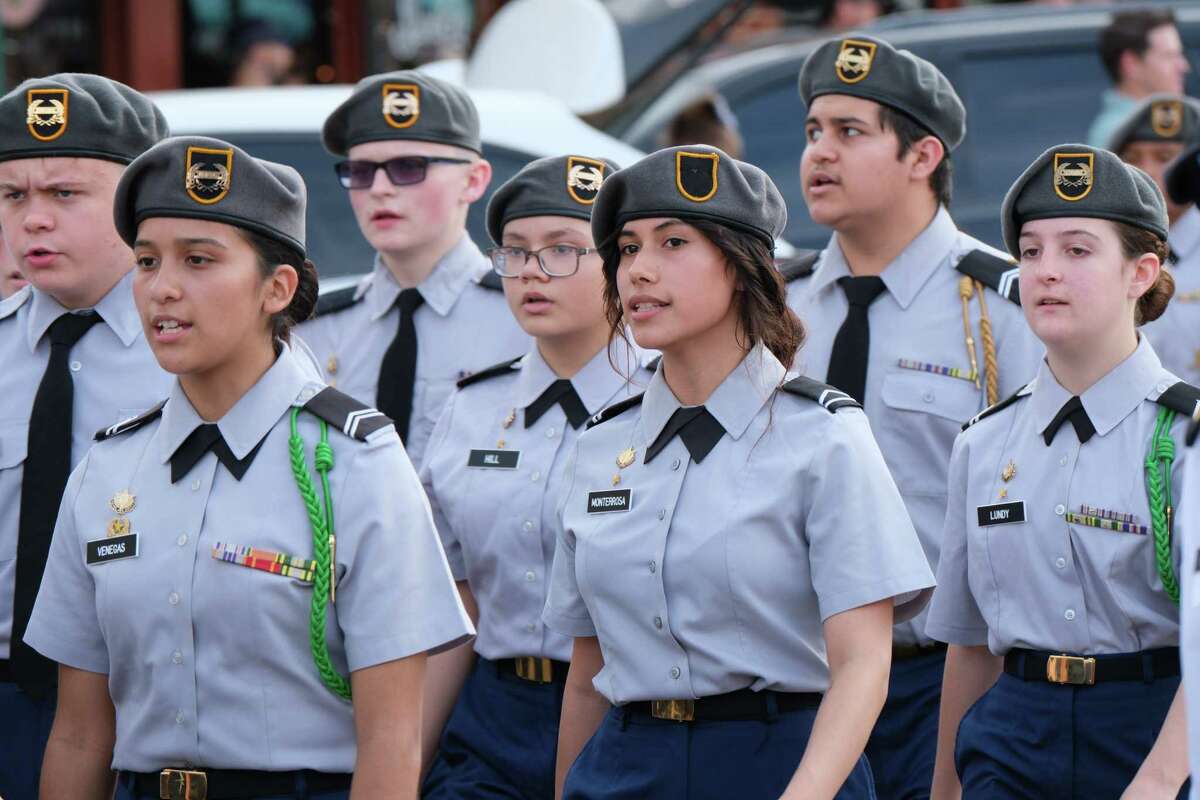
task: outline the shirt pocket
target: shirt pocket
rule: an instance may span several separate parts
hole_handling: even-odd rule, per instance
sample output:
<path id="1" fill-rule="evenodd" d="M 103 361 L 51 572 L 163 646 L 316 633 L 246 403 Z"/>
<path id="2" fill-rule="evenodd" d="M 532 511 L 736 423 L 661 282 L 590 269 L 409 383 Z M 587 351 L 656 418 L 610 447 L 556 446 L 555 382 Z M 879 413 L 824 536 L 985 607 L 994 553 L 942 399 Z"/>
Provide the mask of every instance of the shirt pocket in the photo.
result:
<path id="1" fill-rule="evenodd" d="M 884 406 L 883 413 L 872 415 L 871 423 L 898 486 L 903 494 L 945 496 L 946 462 L 962 425 L 980 410 L 982 393 L 971 381 L 945 376 L 896 368 L 884 377 L 881 396 Z"/>
<path id="2" fill-rule="evenodd" d="M 16 558 L 17 534 L 20 490 L 23 471 L 22 467 L 27 454 L 28 420 L 14 420 L 12 421 L 0 421 L 0 499 L 9 504 L 8 508 L 0 511 L 0 521 L 11 521 L 11 524 L 5 524 L 0 532 L 0 563 Z"/>
<path id="3" fill-rule="evenodd" d="M 933 416 L 950 421 L 959 427 L 978 412 L 981 400 L 981 390 L 976 388 L 973 381 L 930 373 L 905 370 L 891 372 L 885 376 L 882 389 L 882 400 L 889 409 L 901 412 Z"/>

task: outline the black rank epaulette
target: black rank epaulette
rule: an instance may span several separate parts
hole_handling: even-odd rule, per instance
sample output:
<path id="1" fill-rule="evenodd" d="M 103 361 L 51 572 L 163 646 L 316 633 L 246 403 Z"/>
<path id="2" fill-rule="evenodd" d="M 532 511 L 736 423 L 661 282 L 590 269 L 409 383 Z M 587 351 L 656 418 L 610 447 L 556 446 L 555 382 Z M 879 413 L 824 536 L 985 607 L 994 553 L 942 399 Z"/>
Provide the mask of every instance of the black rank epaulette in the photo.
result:
<path id="1" fill-rule="evenodd" d="M 97 431 L 94 436 L 94 440 L 98 442 L 135 430 L 160 417 L 167 400 L 163 400 L 148 410 L 136 416 L 119 422 L 109 427 Z"/>
<path id="2" fill-rule="evenodd" d="M 1156 399 L 1156 403 L 1189 418 L 1197 417 L 1197 409 L 1200 402 L 1200 389 L 1183 381 L 1178 381 L 1172 385 Z"/>
<path id="3" fill-rule="evenodd" d="M 813 251 L 806 251 L 792 258 L 785 260 L 778 265 L 778 269 L 786 282 L 791 282 L 798 279 L 812 276 L 822 251 L 815 250 Z"/>
<path id="4" fill-rule="evenodd" d="M 376 431 L 393 425 L 393 421 L 381 412 L 332 387 L 326 387 L 305 403 L 304 409 L 340 430 L 346 435 L 360 441 L 366 441 L 369 436 Z"/>
<path id="5" fill-rule="evenodd" d="M 492 290 L 503 291 L 503 285 L 502 278 L 493 270 L 488 270 L 480 279 L 478 283 L 481 287 Z"/>
<path id="6" fill-rule="evenodd" d="M 1027 385 L 1012 395 L 995 403 L 981 411 L 962 425 L 962 430 L 964 431 L 983 419 L 996 413 L 1006 408 L 1031 393 Z"/>
<path id="7" fill-rule="evenodd" d="M 1020 305 L 1019 287 L 1018 280 L 1019 266 L 1015 263 L 982 250 L 973 250 L 961 259 L 956 268 L 960 272 L 982 283 L 1016 305 Z"/>
<path id="8" fill-rule="evenodd" d="M 319 294 L 314 315 L 318 317 L 343 310 L 356 304 L 362 297 L 356 297 L 358 285 L 349 286 Z"/>
<path id="9" fill-rule="evenodd" d="M 599 412 L 591 417 L 586 426 L 586 430 L 607 421 L 619 415 L 624 412 L 641 404 L 645 393 L 639 393 L 639 394 L 629 397 L 603 409 Z"/>
<path id="10" fill-rule="evenodd" d="M 502 362 L 466 376 L 457 381 L 456 386 L 461 389 L 480 382 L 506 374 L 510 374 L 519 368 L 519 363 L 525 356 L 518 357 Z"/>
<path id="11" fill-rule="evenodd" d="M 831 386 L 806 376 L 799 376 L 783 384 L 780 388 L 788 393 L 804 397 L 816 402 L 828 411 L 834 413 L 843 408 L 862 408 L 861 404 L 849 395 Z"/>

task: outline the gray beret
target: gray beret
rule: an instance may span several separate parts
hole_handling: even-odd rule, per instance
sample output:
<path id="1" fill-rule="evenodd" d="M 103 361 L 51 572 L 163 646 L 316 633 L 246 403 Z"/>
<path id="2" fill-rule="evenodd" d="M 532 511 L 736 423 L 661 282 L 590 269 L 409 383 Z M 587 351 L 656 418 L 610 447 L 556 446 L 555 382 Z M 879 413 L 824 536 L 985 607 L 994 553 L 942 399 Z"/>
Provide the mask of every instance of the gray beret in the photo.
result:
<path id="1" fill-rule="evenodd" d="M 407 70 L 367 76 L 357 84 L 352 95 L 330 114 L 323 127 L 323 143 L 331 153 L 344 156 L 354 145 L 381 140 L 416 140 L 454 145 L 481 153 L 480 124 L 477 109 L 465 90 L 417 71 Z"/>
<path id="2" fill-rule="evenodd" d="M 1123 119 L 1108 141 L 1106 149 L 1118 152 L 1131 142 L 1166 142 L 1189 143 L 1200 139 L 1200 103 L 1183 95 L 1167 94 L 1157 94 L 1149 97 L 1136 105 Z"/>
<path id="3" fill-rule="evenodd" d="M 147 218 L 160 217 L 211 220 L 243 228 L 276 240 L 305 255 L 305 229 L 306 187 L 299 173 L 292 167 L 255 158 L 234 145 L 213 138 L 188 136 L 167 139 L 137 158 L 125 171 L 118 185 L 114 201 L 114 218 L 116 229 L 123 240 L 131 247 L 136 239 L 138 225 Z"/>
<path id="4" fill-rule="evenodd" d="M 940 139 L 948 151 L 955 150 L 966 134 L 966 110 L 950 82 L 936 66 L 906 50 L 897 50 L 888 42 L 867 36 L 852 34 L 845 38 L 833 39 L 822 44 L 808 57 L 800 73 L 799 84 L 801 98 L 809 107 L 816 96 L 839 94 L 864 98 L 892 108 L 910 117 Z"/>
<path id="5" fill-rule="evenodd" d="M 1019 238 L 1022 225 L 1027 221 L 1047 218 L 1080 217 L 1096 218 L 1129 224 L 1150 231 L 1166 241 L 1168 224 L 1165 202 L 1160 189 L 1145 172 L 1122 161 L 1110 151 L 1079 144 L 1063 144 L 1046 150 L 1025 170 L 1008 191 L 1002 207 L 1002 231 L 1005 245 L 1014 258 L 1019 258 Z"/>
<path id="6" fill-rule="evenodd" d="M 604 181 L 592 210 L 591 223 L 595 245 L 603 251 L 615 245 L 616 236 L 627 221 L 655 217 L 706 220 L 744 231 L 760 237 L 771 247 L 785 228 L 787 216 L 784 200 L 769 176 L 757 166 L 736 160 L 717 148 L 705 145 L 690 145 L 662 149 L 613 174 Z"/>
<path id="7" fill-rule="evenodd" d="M 168 126 L 162 113 L 146 96 L 121 83 L 94 74 L 62 73 L 41 78 L 27 80 L 0 98 L 0 161 L 42 157 L 87 157 L 127 164 L 168 134 Z"/>
<path id="8" fill-rule="evenodd" d="M 1180 205 L 1200 203 L 1200 144 L 1193 144 L 1171 163 L 1165 171 L 1165 182 L 1168 195 L 1173 202 Z"/>
<path id="9" fill-rule="evenodd" d="M 620 168 L 611 161 L 579 156 L 562 156 L 539 159 L 529 163 L 494 192 L 487 206 L 486 219 L 488 233 L 494 243 L 500 244 L 504 227 L 511 220 L 535 216 L 562 216 L 589 220 L 594 202 L 604 180 Z"/>

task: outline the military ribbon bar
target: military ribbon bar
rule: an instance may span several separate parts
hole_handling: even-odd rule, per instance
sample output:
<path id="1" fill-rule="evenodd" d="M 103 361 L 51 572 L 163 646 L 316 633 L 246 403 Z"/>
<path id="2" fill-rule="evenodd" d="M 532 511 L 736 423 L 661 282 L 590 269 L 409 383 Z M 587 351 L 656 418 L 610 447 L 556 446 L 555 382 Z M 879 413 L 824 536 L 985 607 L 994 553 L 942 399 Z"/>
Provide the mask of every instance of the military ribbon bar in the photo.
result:
<path id="1" fill-rule="evenodd" d="M 976 371 L 972 370 L 950 367 L 906 359 L 899 359 L 897 364 L 900 368 L 937 374 L 974 382 L 977 377 Z"/>
<path id="2" fill-rule="evenodd" d="M 212 549 L 211 555 L 213 559 L 236 564 L 309 583 L 313 582 L 317 561 L 287 554 L 246 546 L 217 542 Z"/>
<path id="3" fill-rule="evenodd" d="M 1069 523 L 1088 526 L 1118 532 L 1126 532 L 1144 536 L 1149 534 L 1150 530 L 1148 526 L 1138 524 L 1136 517 L 1132 514 L 1115 512 L 1081 504 L 1079 512 L 1067 512 L 1064 517 Z"/>

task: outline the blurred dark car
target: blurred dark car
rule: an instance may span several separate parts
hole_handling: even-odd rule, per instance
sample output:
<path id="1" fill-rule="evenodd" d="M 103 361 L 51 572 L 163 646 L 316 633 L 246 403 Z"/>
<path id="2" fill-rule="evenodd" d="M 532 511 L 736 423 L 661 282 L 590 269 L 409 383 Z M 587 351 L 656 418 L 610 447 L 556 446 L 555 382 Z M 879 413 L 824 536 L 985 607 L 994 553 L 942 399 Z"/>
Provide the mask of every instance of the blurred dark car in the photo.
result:
<path id="1" fill-rule="evenodd" d="M 1004 193 L 1026 165 L 1049 145 L 1081 141 L 1098 111 L 1102 92 L 1111 86 L 1096 51 L 1099 32 L 1109 21 L 1113 6 L 1089 6 L 1066 9 L 1021 4 L 893 15 L 864 30 L 934 62 L 952 81 L 968 110 L 968 134 L 953 156 L 955 176 L 952 212 L 960 227 L 987 242 L 999 245 L 999 210 Z M 745 146 L 744 157 L 770 173 L 787 200 L 790 219 L 784 238 L 798 247 L 823 247 L 830 233 L 811 222 L 802 195 L 797 171 L 804 144 L 803 123 L 805 108 L 798 95 L 797 78 L 803 62 L 824 36 L 810 28 L 786 31 L 772 44 L 717 58 L 692 69 L 642 108 L 625 106 L 604 127 L 644 151 L 658 149 L 665 126 L 682 109 L 715 89 L 724 96 L 738 119 Z M 1192 68 L 1200 65 L 1200 4 L 1172 4 Z M 1190 73 L 1186 90 L 1194 96 L 1200 89 L 1200 77 Z"/>

